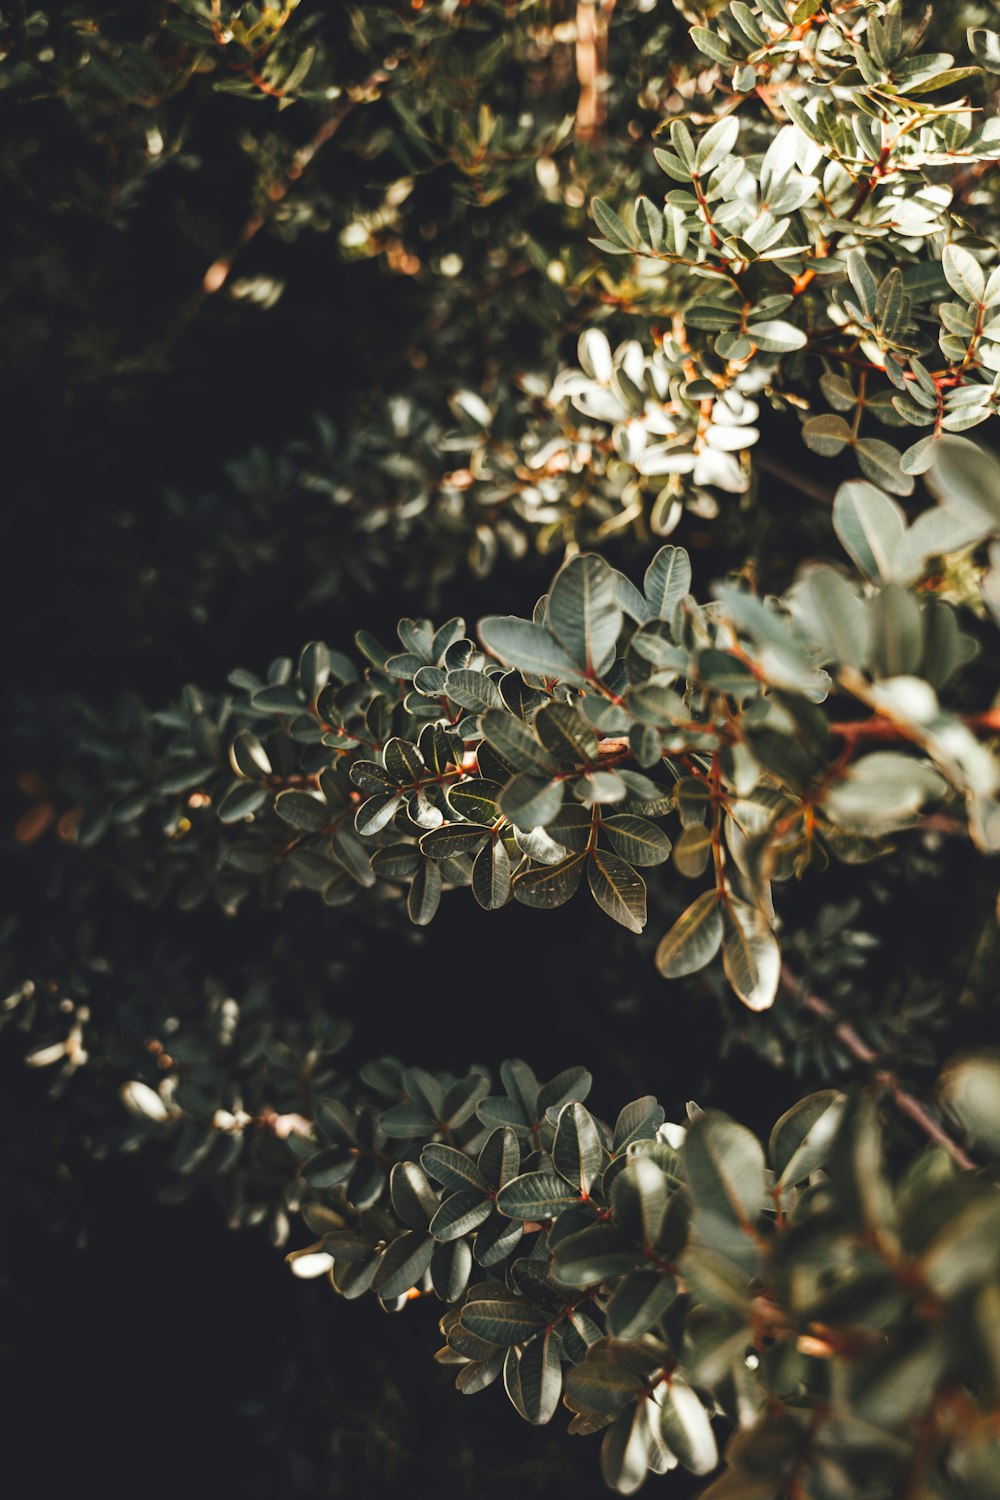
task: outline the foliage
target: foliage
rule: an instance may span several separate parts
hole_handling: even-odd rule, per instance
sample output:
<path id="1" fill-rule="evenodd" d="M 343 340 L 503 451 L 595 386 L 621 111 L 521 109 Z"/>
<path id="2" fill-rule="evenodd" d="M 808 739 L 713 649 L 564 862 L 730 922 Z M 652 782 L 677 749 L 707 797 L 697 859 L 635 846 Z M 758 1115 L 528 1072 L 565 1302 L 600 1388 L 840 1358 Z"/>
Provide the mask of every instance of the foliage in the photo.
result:
<path id="1" fill-rule="evenodd" d="M 323 530 L 339 511 L 354 553 L 384 562 L 386 544 L 411 532 L 439 575 L 464 552 L 478 572 L 535 541 L 545 549 L 675 529 L 685 504 L 703 518 L 753 483 L 749 459 L 768 407 L 799 413 L 806 443 L 826 457 L 850 448 L 867 479 L 904 496 L 932 462 L 937 436 L 981 423 L 994 411 L 997 283 L 978 258 L 995 243 L 993 202 L 982 173 L 1000 149 L 995 117 L 973 102 L 991 85 L 983 28 L 956 52 L 919 50 L 928 21 L 907 27 L 899 4 L 790 18 L 786 6 L 724 8 L 663 71 L 679 40 L 669 7 L 614 6 L 612 40 L 630 59 L 596 146 L 575 109 L 578 82 L 567 62 L 572 29 L 556 7 L 428 5 L 403 20 L 390 5 L 347 9 L 343 26 L 290 6 L 254 21 L 191 1 L 141 40 L 40 11 L 8 50 L 7 103 L 28 99 L 99 139 L 107 156 L 71 170 L 65 151 L 39 179 L 38 108 L 25 138 L 8 145 L 11 178 L 42 214 L 27 163 L 55 201 L 138 236 L 139 206 L 167 172 L 211 180 L 246 152 L 245 109 L 274 109 L 268 133 L 248 146 L 256 173 L 241 234 L 210 222 L 211 201 L 191 201 L 188 239 L 217 251 L 172 321 L 141 349 L 111 350 L 95 330 L 73 336 L 101 354 L 85 380 L 156 370 L 209 301 L 224 291 L 242 317 L 263 318 L 282 295 L 281 275 L 235 276 L 236 257 L 268 227 L 296 249 L 304 234 L 336 232 L 344 288 L 372 262 L 408 329 L 404 346 L 380 350 L 347 436 L 324 434 L 321 466 L 287 455 Z M 327 145 L 365 173 L 346 197 L 315 181 Z M 52 268 L 43 294 L 65 318 L 65 285 L 90 267 Z M 337 547 L 324 544 L 310 583 L 329 590 L 339 575 Z M 325 105 L 327 113 L 305 146 L 284 122 Z M 188 148 L 206 93 L 222 127 Z M 634 185 L 642 194 L 623 218 L 601 193 Z M 265 505 L 279 507 L 289 481 L 263 471 Z M 22 294 L 27 321 L 15 341 L 47 347 Z M 583 220 L 592 199 L 598 233 L 588 253 Z M 636 147 L 655 120 L 663 146 Z M 420 291 L 419 322 L 409 315 L 411 282 Z M 32 233 L 63 245 L 43 217 Z M 581 325 L 579 367 L 565 363 Z M 431 187 L 447 175 L 450 209 Z M 914 432 L 900 449 L 881 433 Z M 260 567 L 272 565 L 275 541 L 263 545 Z M 270 530 L 278 537 L 287 513 L 277 508 Z M 223 537 L 243 524 L 232 506 Z M 385 476 L 375 499 L 372 462 Z M 404 439 L 407 456 L 385 462 Z"/>
<path id="2" fill-rule="evenodd" d="M 153 714 L 134 704 L 83 747 L 93 771 L 67 780 L 66 832 L 84 848 L 107 848 L 119 881 L 140 899 L 161 901 L 170 888 L 188 909 L 210 898 L 231 913 L 256 888 L 272 903 L 303 887 L 337 908 L 371 887 L 405 893 L 409 919 L 420 927 L 432 921 L 445 888 L 465 885 L 486 911 L 515 900 L 544 911 L 563 905 L 584 885 L 607 916 L 635 933 L 646 924 L 646 880 L 640 871 L 670 862 L 675 878 L 712 882 L 692 898 L 656 950 L 660 973 L 673 980 L 701 969 L 720 952 L 734 992 L 754 1011 L 773 1004 L 782 964 L 774 929 L 772 886 L 839 859 L 854 864 L 876 858 L 888 837 L 918 826 L 928 809 L 965 820 L 974 843 L 987 854 L 1000 846 L 1000 762 L 976 735 L 997 733 L 997 712 L 960 713 L 948 705 L 977 646 L 952 605 L 916 589 L 929 561 L 982 542 L 1000 527 L 988 497 L 977 511 L 949 475 L 980 454 L 962 439 L 942 439 L 951 467 L 942 471 L 948 503 L 927 510 L 909 527 L 897 502 L 865 481 L 845 484 L 837 494 L 833 520 L 864 581 L 820 563 L 804 568 L 784 601 L 765 601 L 731 582 L 717 588 L 717 602 L 699 606 L 690 593 L 691 563 L 685 550 L 668 544 L 653 556 L 640 590 L 595 553 L 566 562 L 530 618 L 493 616 L 479 623 L 481 647 L 465 635 L 465 621 L 401 620 L 398 651 L 359 632 L 366 670 L 319 641 L 272 665 L 265 680 L 241 668 L 230 676 L 234 693 L 212 698 L 190 687 L 176 707 Z"/>
<path id="3" fill-rule="evenodd" d="M 230 1054 L 243 1090 L 215 1111 L 201 1089 L 199 1040 L 181 1035 L 148 1061 L 150 1083 L 132 1077 L 121 1086 L 133 1151 L 169 1140 L 178 1196 L 206 1172 L 217 1179 L 237 1224 L 268 1217 L 279 1244 L 288 1234 L 288 1214 L 301 1214 L 315 1239 L 287 1257 L 297 1277 L 324 1276 L 348 1300 L 372 1291 L 389 1312 L 431 1293 L 446 1304 L 438 1361 L 457 1368 L 457 1390 L 473 1395 L 501 1378 L 514 1409 L 531 1424 L 547 1424 L 565 1403 L 574 1433 L 604 1432 L 600 1463 L 607 1483 L 624 1495 L 679 1464 L 700 1476 L 717 1468 L 719 1422 L 738 1429 L 726 1447 L 724 1472 L 704 1494 L 785 1493 L 793 1477 L 808 1494 L 853 1495 L 862 1476 L 873 1495 L 918 1478 L 941 1496 L 985 1495 L 995 1470 L 997 1194 L 990 1176 L 964 1176 L 938 1145 L 899 1155 L 880 1115 L 877 1089 L 807 1095 L 776 1122 L 767 1148 L 728 1116 L 690 1104 L 687 1126 L 664 1124 L 664 1108 L 650 1095 L 629 1103 L 610 1128 L 584 1108 L 591 1075 L 577 1066 L 544 1083 L 519 1059 L 502 1064 L 500 1093 L 485 1070 L 435 1075 L 388 1058 L 362 1068 L 360 1086 L 337 1080 L 313 1050 L 306 1084 L 278 1051 L 265 1075 L 259 1007 L 217 998 L 207 1009 L 203 1033 Z M 942 1100 L 990 1159 L 997 1157 L 996 1063 L 958 1059 L 941 1082 Z M 266 1075 L 269 1099 L 311 1103 L 315 1118 L 269 1105 L 250 1113 Z"/>
<path id="4" fill-rule="evenodd" d="M 144 633 L 126 672 L 104 669 L 85 594 L 46 669 L 70 695 L 29 688 L 16 703 L 18 920 L 4 928 L 3 1054 L 28 1064 L 33 1122 L 4 1150 L 4 1196 L 29 1218 L 69 1226 L 76 1162 L 139 1154 L 167 1202 L 213 1192 L 232 1226 L 264 1226 L 295 1272 L 396 1312 L 431 1295 L 444 1304 L 438 1358 L 467 1395 L 497 1382 L 530 1425 L 569 1409 L 571 1433 L 601 1433 L 602 1477 L 621 1494 L 678 1467 L 704 1481 L 704 1500 L 1000 1497 L 997 1215 L 996 855 L 1000 847 L 1000 464 L 988 448 L 1000 385 L 995 7 L 874 0 L 688 4 L 678 0 L 445 0 L 336 7 L 174 1 L 143 7 L 41 6 L 3 20 L 1 187 L 13 230 L 2 279 L 12 412 L 53 411 L 53 442 L 16 454 L 15 477 L 67 579 L 100 559 Z M 523 1060 L 455 1071 L 455 1053 L 528 1051 L 547 1009 L 562 1052 L 593 1047 L 628 1089 L 650 1055 L 680 1101 L 704 1083 L 681 1125 L 649 1094 L 602 1121 L 583 1066 L 541 1082 Z M 180 618 L 212 627 L 198 673 L 257 653 L 248 615 L 273 637 L 297 608 L 332 639 L 169 699 L 142 666 Z M 563 916 L 538 919 L 542 947 L 480 936 L 479 911 L 593 909 L 606 916 L 574 953 Z M 357 1069 L 344 1048 L 371 1012 L 400 1055 L 404 1012 L 436 1072 L 388 1056 Z M 78 451 L 100 457 L 67 525 L 51 498 Z M 781 1074 L 801 1095 L 762 1136 L 760 1110 Z M 408 601 L 392 645 L 357 624 Z M 745 1099 L 728 1099 L 727 1057 L 750 1063 Z M 695 1074 L 694 1026 L 711 1031 L 709 1076 Z M 468 904 L 430 930 L 444 894 L 467 886 Z M 556 575 L 531 609 L 539 553 Z"/>

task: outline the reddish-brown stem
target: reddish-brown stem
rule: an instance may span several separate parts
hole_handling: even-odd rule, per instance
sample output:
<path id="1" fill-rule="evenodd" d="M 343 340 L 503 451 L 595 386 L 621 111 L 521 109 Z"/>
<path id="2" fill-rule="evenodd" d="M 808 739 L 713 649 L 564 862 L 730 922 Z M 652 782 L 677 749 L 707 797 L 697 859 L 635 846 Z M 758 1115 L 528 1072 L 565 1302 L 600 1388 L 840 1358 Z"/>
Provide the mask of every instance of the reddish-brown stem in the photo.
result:
<path id="1" fill-rule="evenodd" d="M 874 1080 L 889 1093 L 900 1112 L 908 1117 L 930 1139 L 943 1148 L 963 1171 L 975 1170 L 976 1164 L 952 1138 L 924 1104 L 904 1089 L 893 1071 L 879 1066 L 879 1055 L 864 1040 L 850 1022 L 838 1018 L 835 1009 L 819 996 L 809 993 L 786 965 L 782 965 L 781 980 L 786 990 L 796 998 L 803 1007 L 830 1024 L 833 1035 L 840 1045 L 858 1061 L 871 1068 Z"/>
<path id="2" fill-rule="evenodd" d="M 894 740 L 906 737 L 894 720 L 882 715 L 876 715 L 870 719 L 832 723 L 829 727 L 832 733 L 852 743 L 862 740 Z M 1000 733 L 1000 707 L 964 716 L 962 721 L 967 728 L 982 734 Z"/>
<path id="3" fill-rule="evenodd" d="M 762 453 L 755 453 L 753 461 L 755 467 L 769 474 L 796 489 L 801 493 L 827 506 L 833 506 L 834 491 L 821 485 L 770 455 Z"/>
<path id="4" fill-rule="evenodd" d="M 842 218 L 848 221 L 853 221 L 886 173 L 886 169 L 894 146 L 899 138 L 898 134 L 893 142 L 883 145 L 878 161 L 874 164 L 870 175 L 859 182 L 854 199 Z M 816 269 L 810 269 L 797 279 L 793 289 L 793 296 L 797 298 L 805 292 L 817 274 Z M 827 256 L 831 255 L 837 247 L 842 237 L 842 233 L 834 232 L 824 249 Z"/>

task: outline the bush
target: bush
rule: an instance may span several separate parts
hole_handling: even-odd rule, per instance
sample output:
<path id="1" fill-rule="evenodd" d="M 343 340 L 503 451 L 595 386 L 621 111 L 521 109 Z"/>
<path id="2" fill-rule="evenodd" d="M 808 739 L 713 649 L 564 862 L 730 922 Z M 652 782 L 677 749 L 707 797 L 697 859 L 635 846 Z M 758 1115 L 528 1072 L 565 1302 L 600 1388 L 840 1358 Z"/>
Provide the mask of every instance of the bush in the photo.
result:
<path id="1" fill-rule="evenodd" d="M 3 1177 L 27 1221 L 65 1230 L 80 1213 L 65 1185 L 88 1158 L 136 1154 L 166 1202 L 215 1194 L 233 1227 L 263 1225 L 296 1274 L 399 1312 L 428 1295 L 442 1303 L 440 1361 L 467 1395 L 498 1381 L 528 1423 L 599 1433 L 603 1480 L 623 1495 L 680 1465 L 706 1500 L 998 1495 L 1000 1062 L 994 1050 L 1000 832 L 1000 462 L 967 433 L 995 415 L 1000 387 L 1000 268 L 995 267 L 1000 43 L 986 7 L 768 1 L 698 9 L 648 0 L 261 9 L 181 0 L 165 8 L 41 9 L 6 26 L 4 170 L 14 234 L 6 261 L 6 317 L 26 438 L 12 464 L 38 529 L 23 555 L 19 619 L 31 625 L 10 738 L 21 784 L 0 1030 L 44 1088 L 43 1127 L 9 1146 Z M 60 445 L 40 452 L 29 406 L 44 389 Z M 610 1082 L 590 1110 L 592 1077 L 572 1056 L 601 1061 Z M 314 638 L 292 650 L 290 612 Z M 74 487 L 80 454 L 100 487 Z M 58 600 L 38 586 L 54 560 Z"/>

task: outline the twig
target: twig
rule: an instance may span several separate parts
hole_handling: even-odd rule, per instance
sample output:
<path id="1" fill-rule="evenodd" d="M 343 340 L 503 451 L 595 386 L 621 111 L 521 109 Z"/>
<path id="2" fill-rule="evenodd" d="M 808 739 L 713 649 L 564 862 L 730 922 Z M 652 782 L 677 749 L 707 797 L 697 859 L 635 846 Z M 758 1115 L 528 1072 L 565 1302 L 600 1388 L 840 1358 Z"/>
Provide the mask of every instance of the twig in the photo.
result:
<path id="1" fill-rule="evenodd" d="M 357 105 L 369 99 L 372 93 L 388 80 L 389 75 L 380 68 L 372 71 L 362 84 L 353 88 L 336 109 L 326 118 L 313 135 L 294 155 L 282 175 L 269 185 L 265 205 L 246 220 L 233 243 L 209 265 L 203 275 L 198 289 L 184 306 L 164 340 L 164 348 L 169 347 L 180 333 L 198 314 L 206 301 L 221 290 L 229 280 L 236 258 L 270 220 L 291 189 L 301 178 L 317 154 L 336 134 Z"/>
<path id="2" fill-rule="evenodd" d="M 578 0 L 576 16 L 576 68 L 580 91 L 576 113 L 575 136 L 577 142 L 600 146 L 607 117 L 608 72 L 607 68 L 608 26 L 617 0 Z"/>
<path id="3" fill-rule="evenodd" d="M 754 454 L 752 460 L 754 467 L 770 474 L 812 499 L 829 507 L 833 505 L 833 491 L 821 485 L 769 455 L 762 452 Z"/>
<path id="4" fill-rule="evenodd" d="M 787 965 L 782 964 L 781 982 L 803 1007 L 831 1024 L 833 1035 L 843 1048 L 859 1061 L 872 1069 L 875 1081 L 890 1093 L 898 1109 L 922 1130 L 930 1139 L 943 1148 L 963 1171 L 976 1170 L 976 1164 L 948 1134 L 940 1123 L 920 1101 L 906 1091 L 892 1071 L 878 1066 L 879 1056 L 863 1039 L 851 1023 L 838 1017 L 833 1007 L 823 999 L 806 991 Z"/>
<path id="5" fill-rule="evenodd" d="M 834 722 L 829 725 L 830 732 L 852 743 L 863 740 L 892 741 L 907 737 L 903 728 L 893 718 L 877 713 L 873 718 L 854 721 Z M 1000 734 L 1000 707 L 962 716 L 961 722 L 973 732 L 987 735 Z"/>

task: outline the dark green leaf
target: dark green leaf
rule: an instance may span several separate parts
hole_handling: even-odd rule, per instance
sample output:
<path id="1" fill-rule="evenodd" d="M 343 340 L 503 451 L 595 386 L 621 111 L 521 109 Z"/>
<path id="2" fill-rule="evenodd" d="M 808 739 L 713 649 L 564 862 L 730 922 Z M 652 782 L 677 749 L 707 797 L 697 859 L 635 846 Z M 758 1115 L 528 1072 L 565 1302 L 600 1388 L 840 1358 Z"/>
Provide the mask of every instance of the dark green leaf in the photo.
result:
<path id="1" fill-rule="evenodd" d="M 551 1171 L 523 1173 L 501 1188 L 497 1196 L 497 1208 L 508 1217 L 528 1221 L 546 1219 L 556 1214 L 563 1208 L 579 1200 L 579 1193 L 569 1186 L 564 1178 Z"/>
<path id="2" fill-rule="evenodd" d="M 587 867 L 590 890 L 598 904 L 614 920 L 636 934 L 642 931 L 646 921 L 646 888 L 641 876 L 623 859 L 607 850 L 594 849 L 589 856 Z"/>

